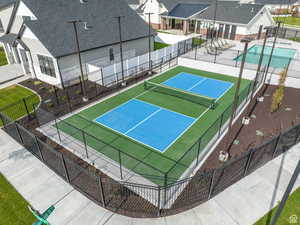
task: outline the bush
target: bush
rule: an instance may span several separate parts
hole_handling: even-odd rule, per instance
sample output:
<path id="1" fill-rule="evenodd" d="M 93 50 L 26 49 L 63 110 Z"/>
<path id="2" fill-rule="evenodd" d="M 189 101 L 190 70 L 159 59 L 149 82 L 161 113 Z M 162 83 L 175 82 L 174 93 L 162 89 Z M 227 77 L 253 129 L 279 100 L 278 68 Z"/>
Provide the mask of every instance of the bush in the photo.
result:
<path id="1" fill-rule="evenodd" d="M 282 102 L 284 95 L 285 83 L 287 75 L 287 69 L 286 69 L 280 73 L 280 75 L 278 87 L 275 91 L 272 98 L 271 109 L 271 113 L 276 112 L 279 108 Z"/>

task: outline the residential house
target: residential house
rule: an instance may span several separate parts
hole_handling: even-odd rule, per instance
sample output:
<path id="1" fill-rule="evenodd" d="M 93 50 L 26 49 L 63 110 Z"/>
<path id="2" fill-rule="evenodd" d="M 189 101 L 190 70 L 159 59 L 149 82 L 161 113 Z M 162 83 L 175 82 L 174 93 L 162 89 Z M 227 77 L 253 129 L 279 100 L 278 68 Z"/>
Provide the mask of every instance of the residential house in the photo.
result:
<path id="1" fill-rule="evenodd" d="M 209 36 L 211 32 L 217 32 L 219 36 L 226 39 L 239 40 L 242 38 L 251 36 L 257 38 L 263 38 L 263 27 L 273 25 L 275 24 L 268 9 L 264 5 L 258 4 L 243 4 L 238 1 L 234 1 L 184 0 L 148 0 L 136 10 L 148 22 L 146 15 L 148 13 L 153 13 L 151 20 L 152 27 L 156 29 L 167 30 L 181 30 L 183 34 L 193 33 L 197 33 Z"/>
<path id="2" fill-rule="evenodd" d="M 241 0 L 249 3 L 262 4 L 264 5 L 270 10 L 271 14 L 277 15 L 280 14 L 290 14 L 296 8 L 300 6 L 300 0 L 248 0 Z"/>
<path id="3" fill-rule="evenodd" d="M 48 0 L 21 0 L 9 3 L 6 10 L 0 10 L 0 18 L 3 22 L 5 29 L 5 34 L 0 37 L 0 42 L 6 46 L 5 51 L 9 54 L 10 49 L 12 51 L 10 63 L 21 63 L 25 73 L 31 73 L 32 76 L 53 85 L 62 86 L 62 83 L 78 78 L 80 74 L 80 70 L 74 28 L 70 21 L 75 20 L 79 20 L 82 22 L 77 23 L 78 37 L 83 65 L 96 61 L 97 65 L 104 66 L 120 61 L 119 26 L 117 17 L 121 16 L 121 30 L 123 45 L 123 53 L 124 59 L 144 54 L 148 51 L 149 45 L 148 39 L 149 35 L 148 26 L 128 5 L 124 0 L 62 0 L 58 1 Z M 151 29 L 151 35 L 155 34 Z M 9 22 L 6 21 L 9 15 Z M 85 73 L 85 66 L 83 67 Z"/>

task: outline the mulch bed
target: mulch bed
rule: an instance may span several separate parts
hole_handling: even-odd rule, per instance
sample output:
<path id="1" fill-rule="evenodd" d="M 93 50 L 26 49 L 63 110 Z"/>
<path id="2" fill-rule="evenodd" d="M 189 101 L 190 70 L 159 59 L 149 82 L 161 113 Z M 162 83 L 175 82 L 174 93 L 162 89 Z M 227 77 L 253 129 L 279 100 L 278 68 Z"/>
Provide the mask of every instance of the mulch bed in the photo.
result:
<path id="1" fill-rule="evenodd" d="M 282 132 L 300 122 L 300 105 L 299 101 L 300 97 L 300 89 L 286 87 L 283 101 L 278 111 L 273 113 L 270 112 L 272 99 L 272 96 L 277 87 L 273 85 L 269 85 L 264 94 L 264 101 L 258 103 L 253 112 L 251 117 L 251 121 L 249 125 L 245 125 L 237 136 L 236 135 L 241 126 L 241 121 L 245 113 L 243 113 L 234 125 L 231 137 L 227 134 L 219 144 L 211 155 L 207 159 L 202 168 L 202 169 L 215 168 L 221 166 L 221 162 L 218 160 L 219 152 L 225 149 L 226 144 L 236 140 L 238 144 L 233 144 L 230 150 L 231 157 L 239 156 L 242 153 L 258 146 L 269 140 L 273 137 L 278 136 L 282 130 Z"/>

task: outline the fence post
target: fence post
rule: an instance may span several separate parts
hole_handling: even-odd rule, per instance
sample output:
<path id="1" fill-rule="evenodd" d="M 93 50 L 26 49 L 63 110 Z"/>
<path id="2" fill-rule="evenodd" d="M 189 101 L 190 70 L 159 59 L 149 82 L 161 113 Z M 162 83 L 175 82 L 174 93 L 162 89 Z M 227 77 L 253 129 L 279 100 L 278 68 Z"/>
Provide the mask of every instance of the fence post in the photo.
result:
<path id="1" fill-rule="evenodd" d="M 24 141 L 22 137 L 18 126 L 16 122 L 14 123 L 19 137 L 23 145 L 24 145 Z"/>
<path id="2" fill-rule="evenodd" d="M 195 51 L 195 60 L 197 60 L 197 46 L 196 44 Z"/>
<path id="3" fill-rule="evenodd" d="M 198 148 L 197 155 L 196 166 L 197 166 L 199 161 L 199 157 L 201 146 L 201 142 L 202 138 L 200 137 L 198 141 Z"/>
<path id="4" fill-rule="evenodd" d="M 237 67 L 238 60 L 237 59 L 239 55 L 239 49 L 238 51 L 235 62 L 235 67 Z"/>
<path id="5" fill-rule="evenodd" d="M 64 157 L 62 153 L 60 153 L 60 154 L 62 161 L 63 166 L 65 173 L 68 183 L 72 184 L 71 183 L 71 182 L 68 171 L 66 165 Z"/>
<path id="6" fill-rule="evenodd" d="M 54 89 L 55 98 L 57 103 L 57 105 L 59 105 L 59 101 L 56 87 L 54 86 L 51 87 Z"/>
<path id="7" fill-rule="evenodd" d="M 221 116 L 221 119 L 219 128 L 218 137 L 220 137 L 221 133 L 222 126 L 224 114 L 224 111 Z"/>
<path id="8" fill-rule="evenodd" d="M 161 204 L 160 200 L 161 202 L 161 188 L 162 187 L 158 186 L 158 207 L 157 205 L 158 209 L 157 216 L 160 216 L 161 214 L 161 209 L 160 211 Z"/>
<path id="9" fill-rule="evenodd" d="M 87 145 L 86 138 L 84 131 L 82 129 L 82 134 L 85 148 L 86 155 L 87 159 L 89 158 L 88 153 Z"/>
<path id="10" fill-rule="evenodd" d="M 164 177 L 164 195 L 163 206 L 167 205 L 166 204 L 167 198 L 167 174 L 165 174 Z"/>
<path id="11" fill-rule="evenodd" d="M 215 51 L 214 60 L 214 65 L 216 63 L 217 55 L 217 47 L 215 47 Z"/>
<path id="12" fill-rule="evenodd" d="M 36 136 L 35 137 L 34 135 L 35 139 L 40 155 L 42 160 L 45 161 L 40 147 L 38 140 Z"/>
<path id="13" fill-rule="evenodd" d="M 61 139 L 60 133 L 57 125 L 57 120 L 55 117 L 54 122 L 55 120 L 55 126 L 57 130 L 58 138 L 59 136 L 59 141 L 62 142 Z"/>
<path id="14" fill-rule="evenodd" d="M 277 136 L 276 142 L 274 147 L 274 151 L 272 157 L 273 158 L 274 158 L 277 151 L 278 144 L 280 140 L 281 136 L 281 131 L 278 137 Z"/>
<path id="15" fill-rule="evenodd" d="M 243 176 L 247 176 L 246 175 L 248 171 L 249 166 L 253 155 L 254 153 L 253 149 L 251 149 L 249 155 L 248 159 L 247 160 L 244 172 Z"/>
<path id="16" fill-rule="evenodd" d="M 30 116 L 30 113 L 27 106 L 25 98 L 21 99 L 23 100 L 24 106 L 28 116 Z"/>
<path id="17" fill-rule="evenodd" d="M 97 185 L 99 189 L 100 194 L 100 198 L 102 202 L 102 206 L 105 208 L 106 207 L 105 200 L 104 192 L 103 187 L 102 179 L 100 175 L 97 175 L 97 181 L 98 185 Z"/>
<path id="18" fill-rule="evenodd" d="M 208 197 L 208 201 L 210 199 L 213 191 L 214 181 L 216 170 L 217 169 L 214 169 L 211 180 L 210 185 Z"/>
<path id="19" fill-rule="evenodd" d="M 1 112 L 0 113 L 0 123 L 1 121 L 4 128 L 5 130 L 6 128 L 6 124 L 4 120 Z"/>
<path id="20" fill-rule="evenodd" d="M 120 150 L 118 148 L 119 158 L 119 164 L 120 176 L 121 180 L 123 180 L 122 167 L 121 154 Z"/>
<path id="21" fill-rule="evenodd" d="M 169 64 L 169 69 L 171 66 L 172 54 L 173 53 L 170 53 Z"/>

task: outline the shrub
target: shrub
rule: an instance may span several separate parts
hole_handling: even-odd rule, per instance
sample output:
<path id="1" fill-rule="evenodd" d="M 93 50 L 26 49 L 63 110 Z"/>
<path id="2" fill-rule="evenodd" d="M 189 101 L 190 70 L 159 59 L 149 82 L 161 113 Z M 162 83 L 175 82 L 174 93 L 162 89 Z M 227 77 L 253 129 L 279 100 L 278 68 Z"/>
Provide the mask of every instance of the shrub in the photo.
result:
<path id="1" fill-rule="evenodd" d="M 280 75 L 278 87 L 275 91 L 272 97 L 271 109 L 271 113 L 276 112 L 279 108 L 282 102 L 284 95 L 285 83 L 287 75 L 287 69 L 286 69 L 280 73 Z"/>

